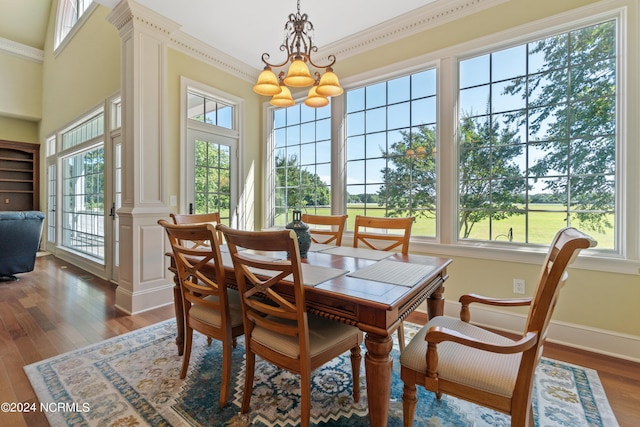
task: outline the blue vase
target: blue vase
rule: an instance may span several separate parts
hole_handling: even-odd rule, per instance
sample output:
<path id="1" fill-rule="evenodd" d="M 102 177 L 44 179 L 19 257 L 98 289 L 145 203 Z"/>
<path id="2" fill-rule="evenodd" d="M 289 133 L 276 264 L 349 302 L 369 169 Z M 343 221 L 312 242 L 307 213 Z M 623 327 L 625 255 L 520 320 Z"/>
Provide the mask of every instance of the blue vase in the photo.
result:
<path id="1" fill-rule="evenodd" d="M 285 226 L 286 229 L 292 229 L 296 233 L 299 247 L 300 257 L 304 259 L 307 258 L 308 251 L 311 245 L 311 236 L 309 232 L 309 226 L 302 221 L 301 218 L 302 212 L 299 210 L 293 210 L 293 221 Z"/>

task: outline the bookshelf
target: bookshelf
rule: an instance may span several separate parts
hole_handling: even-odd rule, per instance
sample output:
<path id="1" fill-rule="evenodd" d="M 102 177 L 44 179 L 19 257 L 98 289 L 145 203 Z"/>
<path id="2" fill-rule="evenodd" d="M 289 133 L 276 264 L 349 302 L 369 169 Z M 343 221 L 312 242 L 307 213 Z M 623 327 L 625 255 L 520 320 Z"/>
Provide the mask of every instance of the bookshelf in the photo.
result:
<path id="1" fill-rule="evenodd" d="M 40 146 L 37 144 L 0 140 L 0 211 L 16 211 L 39 210 L 39 156 Z"/>

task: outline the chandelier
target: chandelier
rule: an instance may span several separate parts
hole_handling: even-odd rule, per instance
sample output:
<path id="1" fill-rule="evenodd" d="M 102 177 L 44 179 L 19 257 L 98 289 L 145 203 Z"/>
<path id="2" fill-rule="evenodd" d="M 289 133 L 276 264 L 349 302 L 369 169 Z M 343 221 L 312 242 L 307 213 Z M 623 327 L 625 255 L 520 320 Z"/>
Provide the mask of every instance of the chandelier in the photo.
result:
<path id="1" fill-rule="evenodd" d="M 288 20 L 285 24 L 285 39 L 279 50 L 286 52 L 287 56 L 283 63 L 273 64 L 269 62 L 270 55 L 266 52 L 262 56 L 262 60 L 265 64 L 264 70 L 260 74 L 253 90 L 260 95 L 271 96 L 270 104 L 281 107 L 287 107 L 295 104 L 289 87 L 311 87 L 305 100 L 305 105 L 315 108 L 326 106 L 329 102 L 328 97 L 341 95 L 343 91 L 338 79 L 332 68 L 336 60 L 335 55 L 329 55 L 327 59 L 329 63 L 325 65 L 318 65 L 311 59 L 311 54 L 317 52 L 318 48 L 314 44 L 312 39 L 314 28 L 307 15 L 300 13 L 300 0 L 297 0 L 297 13 L 291 13 Z M 283 70 L 276 75 L 273 70 L 283 67 L 290 63 L 287 72 Z M 312 73 L 309 69 L 309 65 L 316 69 Z M 324 69 L 322 76 L 318 70 Z"/>

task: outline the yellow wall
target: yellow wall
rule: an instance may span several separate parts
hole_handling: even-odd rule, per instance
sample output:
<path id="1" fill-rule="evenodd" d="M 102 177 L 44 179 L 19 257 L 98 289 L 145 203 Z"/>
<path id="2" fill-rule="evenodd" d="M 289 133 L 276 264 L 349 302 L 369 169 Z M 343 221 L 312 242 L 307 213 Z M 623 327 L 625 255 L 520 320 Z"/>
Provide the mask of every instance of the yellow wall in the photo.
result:
<path id="1" fill-rule="evenodd" d="M 9 116 L 36 121 L 42 117 L 42 90 L 43 68 L 42 63 L 14 55 L 6 52 L 0 51 L 0 116 Z"/>
<path id="2" fill-rule="evenodd" d="M 105 19 L 111 10 L 101 5 L 94 11 L 72 40 L 57 56 L 53 54 L 53 36 L 56 8 L 56 4 L 52 5 L 45 51 L 43 97 L 43 117 L 41 125 L 41 138 L 45 138 L 55 131 L 77 119 L 120 90 L 120 39 L 115 27 Z"/>
<path id="3" fill-rule="evenodd" d="M 34 143 L 39 143 L 38 132 L 38 124 L 35 122 L 0 116 L 0 140 L 4 140 Z"/>

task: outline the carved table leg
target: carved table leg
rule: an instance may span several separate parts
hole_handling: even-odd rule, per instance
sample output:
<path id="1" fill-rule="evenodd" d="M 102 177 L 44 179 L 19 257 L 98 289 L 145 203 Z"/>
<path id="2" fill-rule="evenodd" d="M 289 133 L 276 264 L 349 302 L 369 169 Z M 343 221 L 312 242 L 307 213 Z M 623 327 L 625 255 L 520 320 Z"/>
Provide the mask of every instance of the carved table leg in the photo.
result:
<path id="1" fill-rule="evenodd" d="M 427 308 L 428 318 L 431 319 L 436 316 L 440 316 L 444 315 L 444 286 L 440 285 L 430 295 L 427 300 Z"/>
<path id="2" fill-rule="evenodd" d="M 392 339 L 390 336 L 383 337 L 367 333 L 365 339 L 365 344 L 368 351 L 365 356 L 365 361 L 368 405 L 369 409 L 369 419 L 371 427 L 386 427 L 387 425 L 390 396 L 392 376 L 392 360 L 390 353 L 393 346 Z"/>

